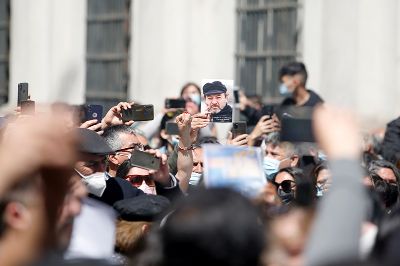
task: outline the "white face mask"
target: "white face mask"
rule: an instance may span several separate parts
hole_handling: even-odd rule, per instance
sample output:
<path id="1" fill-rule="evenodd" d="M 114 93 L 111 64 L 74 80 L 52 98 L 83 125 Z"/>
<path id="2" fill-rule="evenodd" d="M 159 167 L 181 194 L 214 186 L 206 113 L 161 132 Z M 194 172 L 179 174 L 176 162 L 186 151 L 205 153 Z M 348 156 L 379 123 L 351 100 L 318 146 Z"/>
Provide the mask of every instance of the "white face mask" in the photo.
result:
<path id="1" fill-rule="evenodd" d="M 82 175 L 79 171 L 75 171 L 82 177 L 82 182 L 87 186 L 88 192 L 96 196 L 101 197 L 103 194 L 106 188 L 106 176 L 105 172 L 97 172 L 93 174 L 86 176 Z"/>
<path id="2" fill-rule="evenodd" d="M 202 173 L 200 173 L 192 172 L 189 182 L 190 185 L 194 185 L 194 186 L 198 185 L 199 182 L 202 176 Z"/>
<path id="3" fill-rule="evenodd" d="M 155 187 L 151 187 L 147 185 L 145 181 L 143 181 L 141 185 L 137 188 L 139 189 L 143 191 L 143 192 L 147 194 L 156 195 L 157 193 L 156 194 L 156 189 Z"/>

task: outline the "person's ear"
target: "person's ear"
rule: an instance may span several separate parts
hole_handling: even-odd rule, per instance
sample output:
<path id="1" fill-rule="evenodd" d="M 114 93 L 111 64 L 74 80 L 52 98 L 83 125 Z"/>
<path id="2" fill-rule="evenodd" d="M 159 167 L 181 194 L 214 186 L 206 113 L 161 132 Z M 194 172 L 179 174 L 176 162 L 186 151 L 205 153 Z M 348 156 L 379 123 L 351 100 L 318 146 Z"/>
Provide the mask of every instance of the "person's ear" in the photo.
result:
<path id="1" fill-rule="evenodd" d="M 115 165 L 118 165 L 119 163 L 118 158 L 117 160 L 116 155 L 109 155 L 108 157 L 108 161 Z"/>
<path id="2" fill-rule="evenodd" d="M 149 224 L 146 224 L 142 225 L 141 229 L 142 235 L 144 235 L 148 234 L 148 233 L 150 230 L 150 226 Z"/>
<path id="3" fill-rule="evenodd" d="M 290 166 L 292 167 L 296 167 L 298 164 L 299 160 L 299 156 L 297 155 L 293 155 L 290 160 L 291 160 Z"/>
<path id="4" fill-rule="evenodd" d="M 26 230 L 30 228 L 32 220 L 31 215 L 27 208 L 20 203 L 18 202 L 12 202 L 8 203 L 5 209 L 4 216 L 5 223 L 9 226 L 18 230 Z"/>
<path id="5" fill-rule="evenodd" d="M 169 135 L 167 134 L 165 129 L 162 129 L 160 132 L 160 134 L 161 138 L 165 140 L 168 139 Z"/>

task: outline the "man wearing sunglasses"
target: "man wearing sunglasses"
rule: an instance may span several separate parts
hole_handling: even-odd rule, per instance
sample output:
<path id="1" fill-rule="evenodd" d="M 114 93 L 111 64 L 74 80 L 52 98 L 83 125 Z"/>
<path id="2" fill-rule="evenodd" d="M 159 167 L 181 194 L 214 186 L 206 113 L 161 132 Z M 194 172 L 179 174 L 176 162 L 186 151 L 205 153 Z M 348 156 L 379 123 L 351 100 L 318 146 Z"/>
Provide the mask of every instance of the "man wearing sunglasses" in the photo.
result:
<path id="1" fill-rule="evenodd" d="M 134 197 L 143 194 L 141 190 L 134 188 L 125 180 L 121 178 L 109 178 L 106 174 L 106 161 L 107 157 L 115 153 L 107 144 L 103 138 L 93 131 L 86 129 L 77 129 L 81 138 L 80 159 L 75 166 L 75 170 L 81 177 L 81 179 L 88 189 L 89 196 L 110 205 L 119 200 Z"/>
<path id="2" fill-rule="evenodd" d="M 166 156 L 161 155 L 159 152 L 152 150 L 146 150 L 146 152 L 152 153 L 156 157 L 161 159 L 161 163 L 160 170 L 156 172 L 149 171 L 141 168 L 136 167 L 132 171 L 129 181 L 125 180 L 124 186 L 130 185 L 129 186 L 134 188 L 138 188 L 147 193 L 154 194 L 157 189 L 157 193 L 171 199 L 181 194 L 177 180 L 173 175 L 169 173 Z M 114 153 L 107 155 L 107 166 L 108 168 L 106 174 L 109 179 L 116 178 L 118 168 L 131 158 L 132 151 L 136 150 L 145 151 L 145 148 L 137 136 L 133 129 L 125 125 L 119 125 L 115 126 L 111 126 L 104 131 L 103 137 L 108 145 L 110 146 Z M 129 182 L 135 177 L 141 179 L 143 186 L 132 186 L 132 182 Z M 144 179 L 150 179 L 151 177 L 152 181 L 144 182 Z M 146 184 L 150 184 L 153 186 L 146 186 Z M 138 182 L 133 179 L 133 183 Z"/>

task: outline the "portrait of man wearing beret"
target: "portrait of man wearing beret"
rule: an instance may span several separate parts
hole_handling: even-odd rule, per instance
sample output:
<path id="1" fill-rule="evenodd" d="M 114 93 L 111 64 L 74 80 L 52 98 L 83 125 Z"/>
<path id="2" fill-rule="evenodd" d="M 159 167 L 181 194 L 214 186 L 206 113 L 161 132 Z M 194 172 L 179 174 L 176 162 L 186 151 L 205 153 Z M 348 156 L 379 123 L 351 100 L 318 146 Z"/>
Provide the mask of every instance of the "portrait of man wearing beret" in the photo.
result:
<path id="1" fill-rule="evenodd" d="M 232 122 L 232 107 L 228 103 L 228 98 L 229 94 L 227 93 L 227 89 L 225 85 L 219 81 L 213 81 L 215 82 L 206 83 L 203 87 L 203 93 L 205 100 L 206 108 L 206 112 L 209 112 L 211 115 L 211 122 Z"/>

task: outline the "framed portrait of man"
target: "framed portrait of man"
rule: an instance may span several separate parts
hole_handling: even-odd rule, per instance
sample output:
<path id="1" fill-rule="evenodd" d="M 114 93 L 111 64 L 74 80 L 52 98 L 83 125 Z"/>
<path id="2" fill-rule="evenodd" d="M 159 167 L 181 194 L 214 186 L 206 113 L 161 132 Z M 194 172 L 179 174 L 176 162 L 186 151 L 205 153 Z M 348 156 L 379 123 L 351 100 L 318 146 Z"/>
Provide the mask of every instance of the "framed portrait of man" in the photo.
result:
<path id="1" fill-rule="evenodd" d="M 202 110 L 202 113 L 210 113 L 210 122 L 223 123 L 232 123 L 233 105 L 233 87 L 234 83 L 233 80 L 217 79 L 205 79 L 201 81 L 202 87 L 202 95 L 204 98 L 204 110 Z"/>

